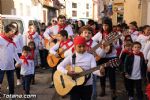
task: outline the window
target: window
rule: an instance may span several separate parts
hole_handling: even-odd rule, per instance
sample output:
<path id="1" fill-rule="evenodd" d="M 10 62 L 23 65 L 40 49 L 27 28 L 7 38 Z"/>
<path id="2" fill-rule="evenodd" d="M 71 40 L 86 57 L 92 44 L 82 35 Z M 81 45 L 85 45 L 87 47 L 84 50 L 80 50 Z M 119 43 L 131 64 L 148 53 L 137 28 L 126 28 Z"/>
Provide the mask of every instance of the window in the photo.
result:
<path id="1" fill-rule="evenodd" d="M 89 9 L 89 4 L 86 4 L 86 9 Z"/>
<path id="2" fill-rule="evenodd" d="M 72 3 L 72 8 L 77 8 L 77 3 Z"/>
<path id="3" fill-rule="evenodd" d="M 87 11 L 86 13 L 86 17 L 89 17 L 89 12 Z"/>
<path id="4" fill-rule="evenodd" d="M 72 17 L 77 17 L 77 11 L 72 11 Z"/>

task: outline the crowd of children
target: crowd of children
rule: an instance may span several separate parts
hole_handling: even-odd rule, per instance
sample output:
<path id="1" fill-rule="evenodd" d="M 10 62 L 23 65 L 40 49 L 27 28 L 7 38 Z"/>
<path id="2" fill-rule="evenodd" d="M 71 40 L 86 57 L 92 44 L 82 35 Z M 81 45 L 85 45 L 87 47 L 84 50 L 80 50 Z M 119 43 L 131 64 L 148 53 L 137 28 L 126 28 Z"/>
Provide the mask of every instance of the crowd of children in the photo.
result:
<path id="1" fill-rule="evenodd" d="M 74 70 L 70 71 L 66 70 L 66 66 L 69 64 L 72 65 L 79 66 L 85 70 L 87 70 L 102 64 L 110 60 L 115 58 L 119 58 L 120 65 L 115 67 L 108 66 L 106 67 L 101 66 L 99 70 L 92 73 L 88 77 L 85 83 L 80 86 L 76 86 L 71 90 L 70 95 L 70 100 L 96 100 L 97 96 L 97 89 L 96 82 L 99 78 L 100 80 L 101 93 L 99 95 L 102 97 L 106 95 L 106 90 L 105 92 L 106 84 L 106 77 L 108 77 L 110 85 L 111 95 L 112 100 L 114 100 L 117 98 L 116 87 L 116 69 L 119 69 L 123 77 L 124 81 L 125 90 L 130 100 L 135 100 L 134 91 L 136 88 L 137 100 L 144 100 L 144 95 L 142 82 L 147 80 L 147 84 L 146 92 L 148 100 L 150 100 L 150 84 L 149 86 L 150 78 L 150 25 L 145 25 L 140 28 L 137 27 L 137 23 L 135 21 L 131 22 L 128 26 L 124 23 L 120 25 L 113 26 L 112 22 L 110 18 L 104 18 L 101 25 L 98 24 L 91 19 L 86 26 L 83 21 L 79 21 L 73 25 L 67 24 L 66 21 L 66 16 L 60 15 L 57 19 L 57 24 L 55 19 L 52 20 L 52 25 L 46 28 L 43 23 L 41 27 L 41 33 L 38 33 L 35 26 L 33 24 L 29 24 L 29 30 L 25 34 L 21 34 L 18 29 L 18 25 L 16 22 L 12 22 L 4 28 L 4 33 L 0 33 L 0 50 L 1 54 L 0 63 L 0 93 L 1 89 L 5 71 L 6 72 L 8 81 L 9 94 L 14 94 L 14 71 L 16 71 L 17 81 L 17 85 L 21 85 L 22 83 L 25 94 L 30 94 L 30 83 L 35 84 L 35 71 L 36 67 L 40 66 L 45 69 L 47 65 L 47 58 L 48 52 L 56 57 L 61 59 L 56 66 L 52 68 L 52 82 L 50 85 L 51 89 L 54 86 L 53 81 L 53 75 L 57 69 L 58 70 L 72 77 L 76 76 L 78 74 Z M 118 34 L 121 36 L 115 40 L 112 40 L 111 43 L 106 43 L 109 41 L 109 37 L 111 33 Z M 52 41 L 55 45 L 49 48 L 46 48 L 45 39 L 47 39 L 49 45 Z M 65 55 L 62 59 L 58 52 L 60 48 L 64 50 L 63 54 Z M 97 55 L 100 59 L 96 60 Z M 94 47 L 98 45 L 97 49 Z M 72 60 L 75 59 L 75 62 Z M 107 42 L 104 44 L 102 43 Z M 72 57 L 75 56 L 75 58 Z"/>

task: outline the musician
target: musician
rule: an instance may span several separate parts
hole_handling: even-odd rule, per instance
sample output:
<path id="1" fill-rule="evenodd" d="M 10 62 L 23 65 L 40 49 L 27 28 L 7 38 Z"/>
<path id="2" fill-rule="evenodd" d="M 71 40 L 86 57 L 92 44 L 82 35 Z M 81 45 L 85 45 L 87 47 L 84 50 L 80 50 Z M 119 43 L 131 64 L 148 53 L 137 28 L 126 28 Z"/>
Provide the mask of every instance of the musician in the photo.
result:
<path id="1" fill-rule="evenodd" d="M 55 44 L 51 49 L 50 47 L 50 54 L 54 54 L 56 57 L 60 57 L 60 56 L 57 52 L 59 48 L 60 50 L 60 48 L 67 51 L 67 50 L 73 46 L 73 42 L 69 39 L 68 38 L 68 34 L 66 30 L 61 30 L 58 34 L 58 38 L 59 42 Z M 53 87 L 53 75 L 56 70 L 57 66 L 56 68 L 57 64 L 52 70 L 52 82 L 50 86 L 50 88 Z M 65 55 L 65 52 L 64 53 Z"/>
<path id="2" fill-rule="evenodd" d="M 101 97 L 105 96 L 106 78 L 107 73 L 108 74 L 110 85 L 111 91 L 111 95 L 112 99 L 115 99 L 116 97 L 116 79 L 115 68 L 113 67 L 114 68 L 107 66 L 109 67 L 104 68 L 105 70 L 105 74 L 104 76 L 100 76 L 101 89 L 102 89 L 101 93 L 100 94 Z M 102 24 L 102 31 L 97 33 L 92 39 L 93 39 L 93 41 L 101 42 L 102 40 L 107 38 L 108 36 L 112 31 L 112 22 L 110 18 L 104 18 Z M 117 53 L 116 48 L 120 46 L 114 43 L 111 43 L 111 45 L 106 47 L 107 51 L 106 55 L 104 59 L 99 59 L 101 60 L 97 62 L 98 65 L 102 63 L 104 63 L 109 60 L 113 58 L 117 57 Z"/>
<path id="3" fill-rule="evenodd" d="M 79 32 L 80 36 L 81 36 L 85 38 L 86 40 L 87 51 L 90 51 L 93 47 L 97 45 L 98 43 L 94 41 L 91 39 L 94 34 L 94 32 L 92 28 L 93 27 L 87 26 L 83 26 L 80 30 L 80 34 Z M 101 58 L 105 57 L 106 53 L 104 49 L 105 48 L 100 48 L 100 46 L 95 50 L 93 52 L 97 53 L 95 54 Z M 96 99 L 96 80 L 97 78 L 95 77 L 98 77 L 93 74 L 93 90 L 92 99 L 94 100 L 95 97 Z"/>
<path id="4" fill-rule="evenodd" d="M 16 27 L 11 24 L 7 24 L 9 25 L 5 26 L 4 30 L 5 32 L 1 34 L 0 35 L 0 50 L 1 54 L 0 55 L 1 55 L 0 60 L 0 92 L 1 90 L 2 84 L 5 72 L 6 72 L 7 76 L 8 83 L 9 87 L 9 94 L 14 94 L 14 68 L 15 70 L 14 63 L 14 59 L 15 59 L 17 63 L 16 66 L 19 66 L 21 63 L 21 61 L 20 61 L 16 51 L 16 45 L 13 41 L 12 37 L 14 36 L 16 31 Z"/>
<path id="5" fill-rule="evenodd" d="M 57 35 L 59 31 L 64 30 L 66 30 L 68 33 L 69 37 L 73 36 L 72 26 L 71 28 L 71 26 L 66 24 L 66 17 L 62 15 L 59 15 L 57 19 L 57 25 L 52 26 L 47 28 L 45 32 L 44 33 L 44 37 L 50 41 L 51 43 L 54 39 L 55 41 L 54 40 L 55 44 L 57 41 L 56 41 L 56 37 L 53 35 Z"/>
<path id="6" fill-rule="evenodd" d="M 86 71 L 87 70 L 96 66 L 96 62 L 94 56 L 91 54 L 87 52 L 86 51 L 86 42 L 85 38 L 80 36 L 76 36 L 74 39 L 74 48 L 75 50 L 74 57 L 73 59 L 73 55 L 71 55 L 67 57 L 57 66 L 57 70 L 61 71 L 63 73 L 68 75 L 72 77 L 76 76 L 77 74 L 73 69 L 73 67 L 71 71 L 67 71 L 65 68 L 69 63 L 69 65 L 73 65 L 73 64 L 72 60 L 75 59 L 75 66 L 79 66 L 84 70 Z M 70 94 L 70 100 L 91 100 L 92 90 L 92 85 L 93 83 L 91 75 L 89 75 L 89 76 L 84 84 L 84 85 L 79 86 L 75 86 L 71 91 Z"/>

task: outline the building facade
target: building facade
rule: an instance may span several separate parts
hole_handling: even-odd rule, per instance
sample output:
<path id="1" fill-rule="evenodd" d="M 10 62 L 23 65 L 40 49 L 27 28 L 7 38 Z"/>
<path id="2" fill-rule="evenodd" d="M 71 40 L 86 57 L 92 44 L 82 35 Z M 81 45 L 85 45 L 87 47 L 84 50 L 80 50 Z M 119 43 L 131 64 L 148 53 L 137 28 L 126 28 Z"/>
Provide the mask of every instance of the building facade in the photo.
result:
<path id="1" fill-rule="evenodd" d="M 138 26 L 146 25 L 146 24 L 150 25 L 150 0 L 125 0 L 124 5 L 124 20 L 128 23 L 130 23 L 132 21 L 136 21 L 138 24 Z"/>

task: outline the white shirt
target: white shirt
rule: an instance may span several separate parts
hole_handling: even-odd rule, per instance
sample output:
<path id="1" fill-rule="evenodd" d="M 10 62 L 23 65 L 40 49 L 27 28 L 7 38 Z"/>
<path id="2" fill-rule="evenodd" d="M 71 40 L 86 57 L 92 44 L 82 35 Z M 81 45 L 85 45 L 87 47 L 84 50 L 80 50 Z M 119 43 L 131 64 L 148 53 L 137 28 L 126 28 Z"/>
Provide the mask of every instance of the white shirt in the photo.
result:
<path id="1" fill-rule="evenodd" d="M 150 37 L 150 36 L 146 36 L 142 34 L 141 34 L 137 37 L 136 41 L 140 42 L 142 46 L 141 50 L 142 52 L 144 48 L 146 43 Z"/>
<path id="2" fill-rule="evenodd" d="M 140 60 L 140 56 L 134 55 L 134 61 L 133 66 L 132 73 L 129 79 L 131 79 L 136 80 L 141 79 L 141 71 Z"/>
<path id="3" fill-rule="evenodd" d="M 83 70 L 87 70 L 91 68 L 96 67 L 96 63 L 95 59 L 93 55 L 86 52 L 83 54 L 76 53 L 75 67 L 76 66 L 80 66 Z M 57 66 L 57 70 L 61 71 L 62 73 L 67 74 L 68 71 L 64 68 L 68 65 L 68 64 L 72 66 L 72 55 L 71 55 L 67 57 Z M 93 81 L 92 82 L 92 77 L 87 81 L 86 85 L 92 85 Z"/>
<path id="4" fill-rule="evenodd" d="M 140 32 L 136 31 L 132 33 L 131 32 L 131 37 L 133 41 L 134 42 L 135 42 L 139 34 L 139 33 Z"/>
<path id="5" fill-rule="evenodd" d="M 23 43 L 23 38 L 21 33 L 20 33 L 14 37 L 13 40 L 16 44 L 17 47 L 16 50 L 17 53 L 22 53 Z"/>
<path id="6" fill-rule="evenodd" d="M 50 53 L 55 55 L 57 52 L 56 52 L 60 47 L 60 43 L 56 43 L 56 45 L 55 45 L 51 48 L 50 49 L 49 53 L 50 51 Z M 67 43 L 68 45 L 69 47 L 70 45 L 70 49 L 73 44 L 73 42 L 71 41 Z M 67 49 L 66 45 L 63 45 L 61 48 L 65 50 L 66 48 Z M 66 51 L 64 53 L 68 51 L 66 50 Z M 68 49 L 69 51 L 69 48 Z"/>
<path id="7" fill-rule="evenodd" d="M 36 33 L 32 36 L 33 38 L 34 43 L 35 41 L 36 49 L 39 50 L 40 40 L 40 38 L 38 32 L 34 32 Z M 27 33 L 23 35 L 23 41 L 24 45 L 28 45 L 28 44 L 31 40 L 27 37 L 29 37 L 28 31 Z"/>
<path id="8" fill-rule="evenodd" d="M 21 60 L 22 62 L 20 74 L 23 75 L 27 75 L 34 74 L 34 68 L 35 70 L 34 65 L 34 61 L 32 60 L 27 60 L 28 62 L 28 64 L 24 64 L 22 58 Z"/>
<path id="9" fill-rule="evenodd" d="M 14 58 L 17 62 L 17 64 L 20 64 L 21 62 L 16 51 L 16 47 L 11 43 L 10 43 L 7 41 L 0 36 L 0 69 L 3 70 L 14 70 L 15 69 L 14 64 Z M 7 44 L 9 43 L 9 45 Z"/>
<path id="10" fill-rule="evenodd" d="M 96 33 L 92 38 L 92 40 L 98 42 L 98 43 L 102 41 L 102 33 L 100 32 Z"/>
<path id="11" fill-rule="evenodd" d="M 147 60 L 148 56 L 147 58 L 148 54 L 148 53 L 150 50 L 150 41 L 146 41 L 148 42 L 146 43 L 144 48 L 143 51 L 144 57 L 147 61 L 148 59 Z"/>
<path id="12" fill-rule="evenodd" d="M 45 30 L 44 34 L 43 34 L 46 39 L 50 40 L 51 39 L 50 35 L 53 35 L 51 36 L 58 34 L 59 26 L 57 25 L 53 25 L 55 26 L 50 27 Z M 69 36 L 72 36 L 73 35 L 73 31 L 71 26 L 69 25 L 67 25 L 64 30 L 66 30 L 67 31 Z"/>

